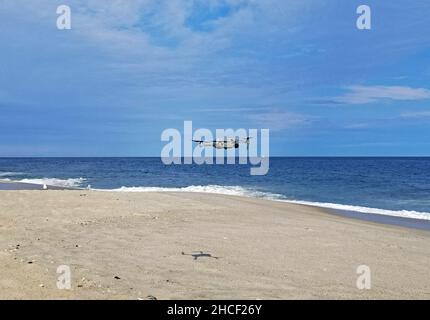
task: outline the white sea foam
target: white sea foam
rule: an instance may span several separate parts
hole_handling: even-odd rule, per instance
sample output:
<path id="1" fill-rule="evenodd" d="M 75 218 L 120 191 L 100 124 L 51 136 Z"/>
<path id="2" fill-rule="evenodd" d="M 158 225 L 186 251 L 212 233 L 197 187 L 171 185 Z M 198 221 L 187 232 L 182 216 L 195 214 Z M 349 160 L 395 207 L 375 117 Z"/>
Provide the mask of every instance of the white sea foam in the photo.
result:
<path id="1" fill-rule="evenodd" d="M 367 214 L 376 214 L 424 220 L 430 220 L 430 213 L 404 210 L 397 210 L 399 211 L 358 206 L 330 203 L 313 202 L 307 201 L 287 200 L 283 195 L 266 192 L 263 192 L 238 186 L 228 186 L 210 185 L 202 186 L 191 186 L 179 188 L 149 187 L 123 187 L 111 190 L 102 190 L 105 191 L 128 192 L 196 192 L 222 194 L 229 195 L 250 197 L 261 198 L 270 200 L 286 202 L 296 204 L 306 205 L 331 209 L 357 212 Z"/>
<path id="2" fill-rule="evenodd" d="M 128 192 L 188 192 L 209 193 L 229 195 L 241 196 L 261 198 L 277 199 L 283 196 L 275 194 L 245 188 L 238 186 L 229 186 L 211 185 L 207 185 L 203 186 L 199 185 L 195 186 L 193 185 L 191 186 L 183 187 L 179 188 L 171 187 L 170 188 L 164 187 L 122 187 L 117 189 L 107 190 L 102 190 L 105 191 Z"/>
<path id="3" fill-rule="evenodd" d="M 430 213 L 426 212 L 422 212 L 405 210 L 390 210 L 359 206 L 347 205 L 332 203 L 325 203 L 304 201 L 288 200 L 282 200 L 280 201 L 296 204 L 306 205 L 319 207 L 340 210 L 357 212 L 367 214 L 373 214 L 393 216 L 407 218 L 419 219 L 424 220 L 430 220 Z"/>
<path id="4" fill-rule="evenodd" d="M 9 177 L 14 176 L 23 175 L 26 173 L 20 172 L 0 172 L 0 177 Z"/>
<path id="5" fill-rule="evenodd" d="M 82 184 L 86 179 L 82 178 L 71 178 L 67 179 L 49 178 L 42 178 L 40 179 L 27 179 L 17 180 L 14 182 L 26 183 L 42 185 L 54 186 L 58 187 L 67 188 L 76 188 L 81 186 Z"/>

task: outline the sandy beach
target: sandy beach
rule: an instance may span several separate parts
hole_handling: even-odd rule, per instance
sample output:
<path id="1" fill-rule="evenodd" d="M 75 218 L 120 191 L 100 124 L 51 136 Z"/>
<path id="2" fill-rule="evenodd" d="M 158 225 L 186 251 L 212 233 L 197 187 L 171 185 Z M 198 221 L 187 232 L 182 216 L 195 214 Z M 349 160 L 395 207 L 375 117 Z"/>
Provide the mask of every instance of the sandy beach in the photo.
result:
<path id="1" fill-rule="evenodd" d="M 250 198 L 198 193 L 126 193 L 83 191 L 0 191 L 0 299 L 152 299 L 264 299 L 398 299 L 430 299 L 430 246 L 430 232 L 341 217 L 313 207 Z M 57 267 L 65 264 L 70 267 L 72 278 L 72 290 L 57 289 Z M 371 290 L 359 290 L 355 284 L 359 275 L 355 272 L 360 265 L 368 265 L 371 271 Z"/>

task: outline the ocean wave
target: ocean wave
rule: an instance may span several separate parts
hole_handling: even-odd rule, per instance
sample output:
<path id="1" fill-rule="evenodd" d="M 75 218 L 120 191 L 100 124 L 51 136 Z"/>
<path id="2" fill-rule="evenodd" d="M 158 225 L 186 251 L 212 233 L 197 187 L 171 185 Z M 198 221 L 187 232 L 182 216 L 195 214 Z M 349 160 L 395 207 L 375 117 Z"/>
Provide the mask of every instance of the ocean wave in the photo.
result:
<path id="1" fill-rule="evenodd" d="M 357 212 L 367 214 L 373 214 L 393 216 L 399 217 L 416 219 L 425 220 L 430 220 L 430 213 L 426 212 L 413 211 L 405 210 L 391 210 L 375 208 L 359 206 L 339 204 L 333 203 L 326 203 L 305 201 L 291 200 L 282 200 L 280 201 L 294 204 L 307 205 L 317 207 L 339 210 Z"/>
<path id="2" fill-rule="evenodd" d="M 0 172 L 0 177 L 11 177 L 16 176 L 23 175 L 26 173 L 20 172 Z"/>
<path id="3" fill-rule="evenodd" d="M 16 180 L 13 182 L 25 183 L 42 185 L 47 184 L 45 185 L 51 186 L 67 188 L 74 188 L 81 187 L 83 182 L 87 180 L 84 178 L 71 178 L 67 179 L 49 178 L 42 178 L 38 179 L 26 179 Z"/>
<path id="4" fill-rule="evenodd" d="M 282 195 L 259 191 L 248 188 L 237 186 L 203 185 L 205 186 L 199 185 L 191 185 L 193 186 L 181 187 L 123 187 L 115 189 L 103 190 L 104 191 L 129 192 L 186 192 L 209 193 L 240 196 L 261 198 L 272 199 L 278 199 L 282 197 Z"/>
<path id="5" fill-rule="evenodd" d="M 357 212 L 367 214 L 374 214 L 392 216 L 424 220 L 430 220 L 430 213 L 426 212 L 411 211 L 405 210 L 391 210 L 359 206 L 330 203 L 326 203 L 306 201 L 291 200 L 287 199 L 282 195 L 268 192 L 264 192 L 239 186 L 223 186 L 217 185 L 195 186 L 190 186 L 178 188 L 172 187 L 122 187 L 117 189 L 103 190 L 101 191 L 132 192 L 194 192 L 219 194 L 257 198 L 261 198 L 274 201 L 280 201 L 294 204 L 298 204 L 324 208 L 347 211 Z"/>

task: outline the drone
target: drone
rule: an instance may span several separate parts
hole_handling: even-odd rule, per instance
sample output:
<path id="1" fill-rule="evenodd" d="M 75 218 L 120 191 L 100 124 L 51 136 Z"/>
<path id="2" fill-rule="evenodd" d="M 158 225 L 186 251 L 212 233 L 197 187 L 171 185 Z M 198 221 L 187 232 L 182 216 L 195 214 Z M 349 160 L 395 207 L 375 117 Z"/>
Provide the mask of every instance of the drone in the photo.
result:
<path id="1" fill-rule="evenodd" d="M 249 149 L 250 139 L 252 139 L 252 137 L 247 137 L 243 139 L 241 139 L 238 137 L 233 138 L 229 138 L 225 137 L 224 140 L 214 140 L 210 141 L 198 140 L 194 140 L 192 141 L 198 143 L 200 147 L 213 147 L 216 149 L 230 149 L 235 148 L 235 149 L 239 148 L 240 144 L 243 143 L 247 144 L 247 148 Z"/>

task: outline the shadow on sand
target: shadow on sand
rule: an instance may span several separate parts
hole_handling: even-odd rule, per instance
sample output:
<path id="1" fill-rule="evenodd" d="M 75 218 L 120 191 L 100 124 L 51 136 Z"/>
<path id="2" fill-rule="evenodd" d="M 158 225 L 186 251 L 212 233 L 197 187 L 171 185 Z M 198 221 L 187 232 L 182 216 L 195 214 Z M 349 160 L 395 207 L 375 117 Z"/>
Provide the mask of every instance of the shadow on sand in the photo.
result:
<path id="1" fill-rule="evenodd" d="M 184 252 L 182 252 L 182 255 L 186 255 L 191 256 L 195 259 L 193 260 L 197 260 L 198 258 L 205 257 L 216 259 L 219 259 L 219 257 L 213 256 L 209 253 L 204 253 L 203 251 L 200 251 L 196 252 L 188 254 Z"/>

